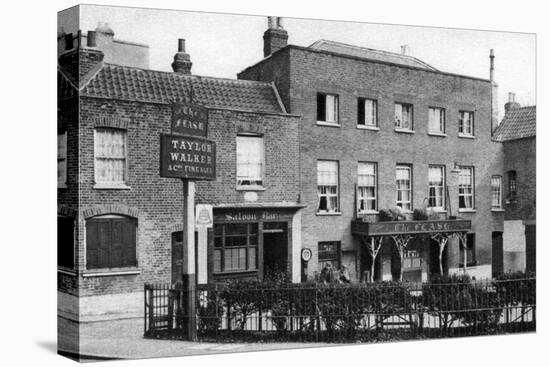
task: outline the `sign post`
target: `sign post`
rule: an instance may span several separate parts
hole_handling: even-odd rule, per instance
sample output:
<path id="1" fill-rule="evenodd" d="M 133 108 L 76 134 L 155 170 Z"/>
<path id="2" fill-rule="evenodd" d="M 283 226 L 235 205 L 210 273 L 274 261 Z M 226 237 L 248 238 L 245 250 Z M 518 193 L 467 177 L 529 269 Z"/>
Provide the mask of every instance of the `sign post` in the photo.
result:
<path id="1" fill-rule="evenodd" d="M 198 266 L 197 273 L 197 284 L 207 284 L 207 247 L 208 229 L 213 227 L 213 209 L 212 205 L 202 204 L 197 204 L 195 214 L 195 227 L 198 233 L 197 262 Z"/>
<path id="2" fill-rule="evenodd" d="M 160 147 L 160 177 L 182 178 L 183 186 L 183 221 L 184 225 L 183 246 L 183 267 L 181 280 L 184 294 L 183 311 L 184 323 L 183 327 L 186 340 L 197 341 L 196 318 L 196 287 L 197 279 L 195 265 L 196 256 L 195 251 L 195 184 L 194 180 L 216 180 L 216 147 L 215 142 L 207 139 L 208 117 L 208 111 L 205 107 L 189 103 L 172 103 L 171 134 L 161 134 Z M 206 244 L 202 250 L 206 251 Z"/>

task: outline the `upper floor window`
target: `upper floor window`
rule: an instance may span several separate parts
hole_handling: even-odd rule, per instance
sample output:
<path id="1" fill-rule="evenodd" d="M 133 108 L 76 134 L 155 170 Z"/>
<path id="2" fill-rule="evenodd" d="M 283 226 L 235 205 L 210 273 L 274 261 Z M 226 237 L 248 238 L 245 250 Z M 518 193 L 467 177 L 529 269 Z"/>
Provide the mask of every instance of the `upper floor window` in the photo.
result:
<path id="1" fill-rule="evenodd" d="M 136 243 L 137 219 L 118 215 L 108 215 L 89 219 L 86 223 L 86 269 L 113 268 L 133 267 L 137 266 Z"/>
<path id="2" fill-rule="evenodd" d="M 406 210 L 412 210 L 412 197 L 411 170 L 411 166 L 407 165 L 398 165 L 396 168 L 396 205 Z"/>
<path id="3" fill-rule="evenodd" d="M 499 175 L 495 175 L 491 177 L 491 191 L 492 205 L 491 205 L 493 209 L 500 209 L 502 206 L 502 177 Z"/>
<path id="4" fill-rule="evenodd" d="M 515 170 L 512 170 L 508 171 L 508 200 L 511 201 L 515 201 L 517 196 L 517 174 Z"/>
<path id="5" fill-rule="evenodd" d="M 429 190 L 428 197 L 428 206 L 437 209 L 443 210 L 445 207 L 445 167 L 441 165 L 430 165 L 428 173 Z"/>
<path id="6" fill-rule="evenodd" d="M 413 130 L 413 105 L 404 103 L 395 103 L 395 128 L 398 129 L 409 130 Z"/>
<path id="7" fill-rule="evenodd" d="M 57 145 L 58 149 L 57 151 L 58 161 L 57 180 L 58 188 L 64 188 L 66 184 L 67 176 L 67 132 L 65 132 L 57 135 Z"/>
<path id="8" fill-rule="evenodd" d="M 474 171 L 473 167 L 460 167 L 459 178 L 459 209 L 474 209 Z"/>
<path id="9" fill-rule="evenodd" d="M 357 122 L 358 126 L 371 127 L 378 127 L 377 114 L 377 101 L 372 99 L 358 98 L 358 120 Z"/>
<path id="10" fill-rule="evenodd" d="M 115 187 L 125 184 L 127 176 L 127 135 L 125 130 L 108 128 L 97 128 L 95 131 L 95 180 L 96 184 Z"/>
<path id="11" fill-rule="evenodd" d="M 429 133 L 440 134 L 445 134 L 445 109 L 441 108 L 431 107 L 429 109 Z"/>
<path id="12" fill-rule="evenodd" d="M 474 136 L 474 112 L 468 111 L 459 111 L 459 135 L 468 136 Z"/>
<path id="13" fill-rule="evenodd" d="M 325 123 L 338 125 L 338 107 L 339 103 L 338 99 L 338 95 L 334 94 L 317 93 L 317 121 Z"/>
<path id="14" fill-rule="evenodd" d="M 339 211 L 338 204 L 338 161 L 327 161 L 319 160 L 317 163 L 317 174 L 318 196 L 317 213 L 335 213 Z"/>
<path id="15" fill-rule="evenodd" d="M 259 136 L 237 136 L 236 148 L 237 162 L 237 186 L 262 186 L 264 182 L 264 145 L 263 138 Z"/>
<path id="16" fill-rule="evenodd" d="M 377 211 L 377 192 L 376 163 L 364 163 L 360 162 L 358 165 L 358 212 L 363 213 L 361 212 Z"/>

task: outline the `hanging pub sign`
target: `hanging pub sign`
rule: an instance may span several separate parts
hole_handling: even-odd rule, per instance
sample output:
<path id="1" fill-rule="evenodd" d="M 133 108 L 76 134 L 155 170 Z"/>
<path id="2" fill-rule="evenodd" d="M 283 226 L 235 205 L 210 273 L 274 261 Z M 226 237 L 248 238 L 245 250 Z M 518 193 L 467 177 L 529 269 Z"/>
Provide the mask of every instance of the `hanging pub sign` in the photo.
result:
<path id="1" fill-rule="evenodd" d="M 204 106 L 187 103 L 180 102 L 172 104 L 171 130 L 173 134 L 191 136 L 198 136 L 207 137 L 208 117 L 208 110 Z"/>
<path id="2" fill-rule="evenodd" d="M 181 136 L 170 134 L 161 134 L 160 176 L 164 177 L 188 179 L 199 180 L 215 180 L 216 176 L 216 146 L 215 142 L 210 140 L 193 136 Z"/>

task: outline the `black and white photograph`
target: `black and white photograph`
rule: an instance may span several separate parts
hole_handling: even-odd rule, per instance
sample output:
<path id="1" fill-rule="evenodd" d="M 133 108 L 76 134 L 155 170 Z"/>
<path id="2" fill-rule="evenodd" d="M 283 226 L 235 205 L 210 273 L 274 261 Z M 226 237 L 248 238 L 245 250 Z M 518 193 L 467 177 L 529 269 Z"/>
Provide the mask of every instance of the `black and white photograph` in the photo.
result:
<path id="1" fill-rule="evenodd" d="M 537 72 L 538 34 L 521 25 L 460 27 L 391 20 L 351 19 L 298 15 L 287 9 L 255 12 L 165 7 L 114 3 L 75 4 L 50 10 L 56 19 L 56 45 L 52 43 L 53 28 L 35 34 L 35 42 L 44 42 L 56 55 L 57 189 L 48 193 L 57 204 L 48 211 L 51 220 L 49 251 L 58 263 L 46 271 L 55 272 L 57 313 L 49 316 L 57 326 L 57 341 L 40 342 L 60 359 L 90 362 L 185 357 L 251 352 L 290 351 L 298 349 L 363 346 L 366 360 L 342 360 L 341 365 L 369 364 L 368 349 L 388 343 L 396 355 L 408 343 L 456 346 L 455 358 L 475 362 L 475 354 L 461 347 L 463 340 L 522 338 L 540 333 L 537 287 L 542 242 L 537 237 L 537 188 L 545 183 L 537 176 L 537 105 L 540 100 Z M 429 353 L 410 354 L 418 362 L 431 358 Z M 54 121 L 47 121 L 53 147 Z M 434 15 L 448 13 L 449 9 L 431 9 Z M 31 296 L 35 308 L 42 302 Z"/>

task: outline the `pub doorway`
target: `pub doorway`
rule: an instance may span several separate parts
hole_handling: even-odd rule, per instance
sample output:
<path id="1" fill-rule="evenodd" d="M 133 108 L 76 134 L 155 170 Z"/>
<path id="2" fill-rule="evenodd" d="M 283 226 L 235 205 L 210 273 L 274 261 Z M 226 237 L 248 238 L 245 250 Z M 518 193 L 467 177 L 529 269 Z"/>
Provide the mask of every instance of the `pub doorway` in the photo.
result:
<path id="1" fill-rule="evenodd" d="M 275 278 L 280 279 L 281 277 L 286 275 L 288 268 L 288 249 L 287 222 L 265 222 L 263 225 L 263 266 L 264 280 L 274 280 Z"/>

